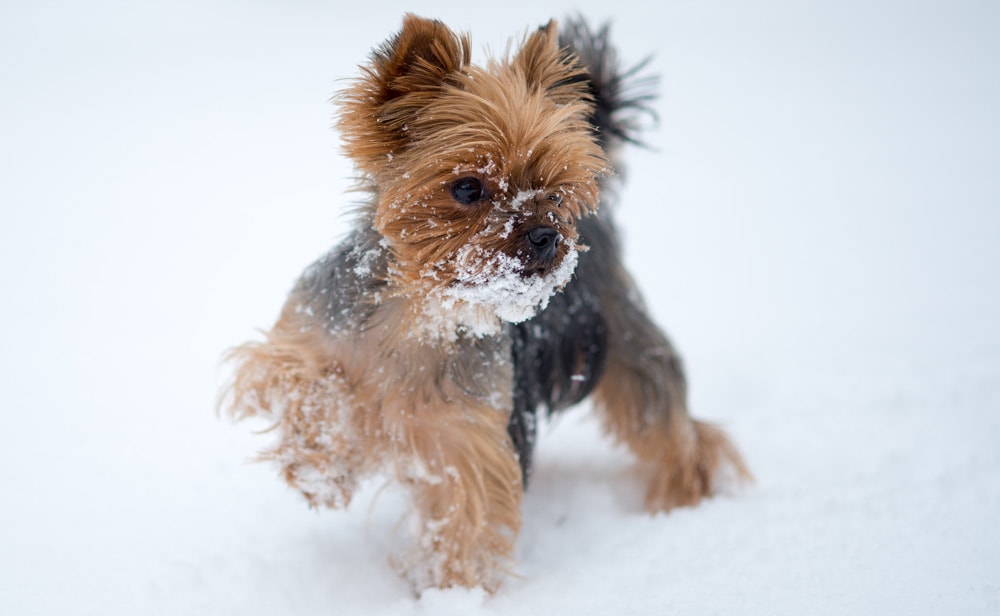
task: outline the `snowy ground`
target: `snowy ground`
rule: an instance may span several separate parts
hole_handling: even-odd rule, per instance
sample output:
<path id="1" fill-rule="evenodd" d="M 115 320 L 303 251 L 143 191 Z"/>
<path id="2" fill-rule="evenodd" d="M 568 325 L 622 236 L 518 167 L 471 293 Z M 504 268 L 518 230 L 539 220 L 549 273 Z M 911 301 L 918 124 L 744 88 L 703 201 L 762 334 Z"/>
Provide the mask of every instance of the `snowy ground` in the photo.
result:
<path id="1" fill-rule="evenodd" d="M 647 2 L 358 3 L 199 2 L 105 2 L 7 2 L 0 7 L 0 380 L 4 398 L 0 436 L 0 615 L 268 614 L 1000 614 L 1000 45 L 1000 5 L 994 2 L 669 1 L 652 12 Z M 642 514 L 627 455 L 603 442 L 584 408 L 545 428 L 517 551 L 521 573 L 492 598 L 475 591 L 430 592 L 416 599 L 385 561 L 406 502 L 392 487 L 371 484 L 347 512 L 312 512 L 265 467 L 246 462 L 267 440 L 214 416 L 214 397 L 226 374 L 217 365 L 223 350 L 269 325 L 298 271 L 340 236 L 350 168 L 338 155 L 327 100 L 409 9 L 472 31 L 478 51 L 577 7 L 598 19 L 612 15 L 624 57 L 636 60 L 653 51 L 664 83 L 655 152 L 633 152 L 622 211 L 628 258 L 656 313 L 687 357 L 696 414 L 728 426 L 759 479 L 754 488 L 656 518 Z"/>

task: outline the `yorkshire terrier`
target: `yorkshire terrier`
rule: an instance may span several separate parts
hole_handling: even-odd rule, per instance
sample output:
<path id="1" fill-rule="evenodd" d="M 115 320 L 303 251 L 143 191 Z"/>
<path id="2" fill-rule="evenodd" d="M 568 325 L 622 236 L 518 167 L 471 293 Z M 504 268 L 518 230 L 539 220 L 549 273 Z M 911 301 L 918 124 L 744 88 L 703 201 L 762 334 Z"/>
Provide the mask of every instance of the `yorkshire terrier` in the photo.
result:
<path id="1" fill-rule="evenodd" d="M 589 397 L 607 432 L 634 452 L 646 486 L 645 505 L 651 513 L 694 504 L 716 491 L 721 475 L 750 478 L 740 455 L 720 429 L 689 416 L 682 362 L 663 332 L 651 320 L 627 271 L 604 191 L 622 145 L 636 141 L 637 112 L 649 112 L 648 81 L 620 69 L 605 27 L 596 31 L 575 19 L 560 34 L 554 21 L 527 36 L 518 50 L 481 67 L 470 64 L 470 40 L 437 21 L 406 15 L 400 32 L 375 49 L 360 78 L 341 95 L 338 125 L 367 197 L 349 237 L 303 272 L 266 340 L 234 349 L 235 377 L 224 401 L 234 417 L 261 416 L 274 422 L 279 442 L 261 456 L 279 463 L 283 478 L 314 506 L 346 507 L 362 478 L 387 469 L 412 493 L 419 534 L 413 553 L 400 564 L 417 588 L 463 586 L 495 590 L 512 567 L 512 552 L 520 527 L 520 503 L 530 475 L 538 412 L 560 411 Z"/>

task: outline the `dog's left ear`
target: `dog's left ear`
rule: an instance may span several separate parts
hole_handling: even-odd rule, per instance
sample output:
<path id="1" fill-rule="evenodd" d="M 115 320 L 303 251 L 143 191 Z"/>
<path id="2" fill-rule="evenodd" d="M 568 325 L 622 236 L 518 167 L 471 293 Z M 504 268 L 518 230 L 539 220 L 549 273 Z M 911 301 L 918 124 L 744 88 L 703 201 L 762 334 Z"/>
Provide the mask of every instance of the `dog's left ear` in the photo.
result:
<path id="1" fill-rule="evenodd" d="M 575 55 L 567 49 L 560 48 L 557 22 L 551 19 L 547 24 L 540 27 L 526 39 L 512 63 L 522 74 L 529 86 L 545 91 L 546 95 L 560 105 L 589 98 L 586 72 L 580 65 Z"/>

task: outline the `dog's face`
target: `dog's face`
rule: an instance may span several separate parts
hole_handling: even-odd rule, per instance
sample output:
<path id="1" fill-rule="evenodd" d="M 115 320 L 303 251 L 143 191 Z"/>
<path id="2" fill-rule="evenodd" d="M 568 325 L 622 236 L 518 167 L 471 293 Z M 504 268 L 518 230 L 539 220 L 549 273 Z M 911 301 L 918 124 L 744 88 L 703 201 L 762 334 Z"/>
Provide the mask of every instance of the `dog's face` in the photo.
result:
<path id="1" fill-rule="evenodd" d="M 362 79 L 344 94 L 339 124 L 350 154 L 375 194 L 374 224 L 393 256 L 389 275 L 402 292 L 485 307 L 503 320 L 518 321 L 528 318 L 571 278 L 578 254 L 576 219 L 593 211 L 598 202 L 598 179 L 608 165 L 587 121 L 592 107 L 576 60 L 560 50 L 553 23 L 528 37 L 514 57 L 478 68 L 470 64 L 469 38 L 458 36 L 438 22 L 407 16 L 402 31 L 377 50 Z"/>

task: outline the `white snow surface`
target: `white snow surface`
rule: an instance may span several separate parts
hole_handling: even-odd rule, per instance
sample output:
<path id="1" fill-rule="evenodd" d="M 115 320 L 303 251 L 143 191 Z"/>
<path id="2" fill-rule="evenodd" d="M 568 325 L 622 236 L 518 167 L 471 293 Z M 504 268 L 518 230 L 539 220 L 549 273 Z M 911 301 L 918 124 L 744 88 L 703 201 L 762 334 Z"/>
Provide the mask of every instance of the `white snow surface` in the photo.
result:
<path id="1" fill-rule="evenodd" d="M 7 2 L 0 7 L 0 377 L 4 399 L 0 451 L 0 615 L 313 614 L 1000 614 L 1000 55 L 1000 3 L 971 1 L 705 2 L 402 3 L 144 2 Z M 653 312 L 685 355 L 694 415 L 724 424 L 746 455 L 758 483 L 693 508 L 646 516 L 627 453 L 605 441 L 585 407 L 543 425 L 516 553 L 519 573 L 491 597 L 480 590 L 429 591 L 416 598 L 387 561 L 399 544 L 408 502 L 397 488 L 366 484 L 347 511 L 312 511 L 264 465 L 250 461 L 269 439 L 215 415 L 215 397 L 228 373 L 218 362 L 227 347 L 255 337 L 272 323 L 295 277 L 347 230 L 351 168 L 339 155 L 328 101 L 375 46 L 396 30 L 406 9 L 472 32 L 477 55 L 550 19 L 578 10 L 598 21 L 612 16 L 622 58 L 634 62 L 651 53 L 663 92 L 649 150 L 628 150 L 619 214 L 627 260 Z"/>

